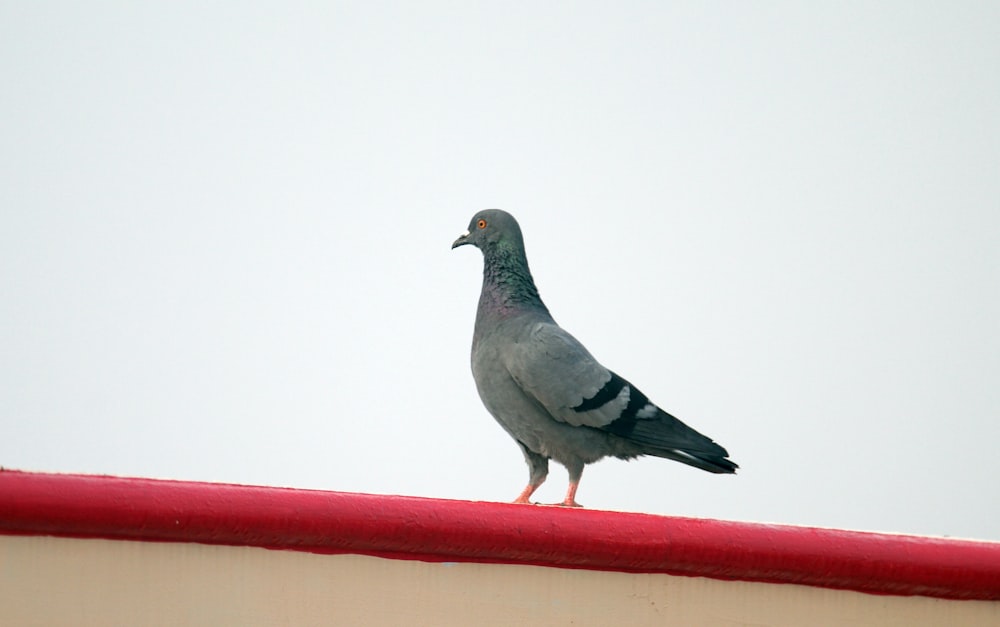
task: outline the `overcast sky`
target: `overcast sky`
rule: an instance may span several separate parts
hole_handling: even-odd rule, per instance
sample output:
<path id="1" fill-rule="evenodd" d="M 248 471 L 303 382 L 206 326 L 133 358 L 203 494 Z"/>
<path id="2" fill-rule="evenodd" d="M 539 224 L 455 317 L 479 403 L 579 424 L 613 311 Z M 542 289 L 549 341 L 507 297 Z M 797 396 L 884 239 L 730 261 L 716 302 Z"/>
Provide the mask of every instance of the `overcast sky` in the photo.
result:
<path id="1" fill-rule="evenodd" d="M 0 466 L 25 470 L 113 474 L 476 500 L 511 501 L 528 479 L 520 451 L 480 404 L 469 369 L 469 350 L 483 264 L 478 250 L 448 248 L 479 208 L 502 207 L 520 219 L 535 280 L 556 320 L 664 408 L 724 445 L 742 468 L 737 476 L 717 476 L 657 458 L 599 462 L 585 471 L 577 499 L 592 508 L 1000 540 L 997 445 L 1000 440 L 1000 4 L 985 2 L 544 3 L 376 2 L 257 3 L 1 2 L 0 27 Z M 566 488 L 566 471 L 556 465 L 537 497 L 558 502 Z"/>

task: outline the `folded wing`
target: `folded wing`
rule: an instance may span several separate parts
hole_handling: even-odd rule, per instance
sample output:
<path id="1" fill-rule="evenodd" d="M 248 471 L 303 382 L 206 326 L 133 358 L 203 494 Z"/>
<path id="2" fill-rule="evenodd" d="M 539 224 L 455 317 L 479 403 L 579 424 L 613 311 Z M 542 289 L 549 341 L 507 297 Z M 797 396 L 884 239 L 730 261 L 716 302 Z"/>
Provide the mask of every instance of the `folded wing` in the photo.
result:
<path id="1" fill-rule="evenodd" d="M 523 337 L 511 344 L 503 359 L 508 371 L 524 392 L 535 399 L 553 419 L 575 426 L 596 428 L 626 439 L 638 445 L 643 453 L 673 459 L 711 472 L 732 473 L 738 466 L 726 458 L 728 454 L 725 449 L 658 407 L 626 380 L 601 365 L 577 339 L 553 322 L 543 321 L 531 326 Z"/>

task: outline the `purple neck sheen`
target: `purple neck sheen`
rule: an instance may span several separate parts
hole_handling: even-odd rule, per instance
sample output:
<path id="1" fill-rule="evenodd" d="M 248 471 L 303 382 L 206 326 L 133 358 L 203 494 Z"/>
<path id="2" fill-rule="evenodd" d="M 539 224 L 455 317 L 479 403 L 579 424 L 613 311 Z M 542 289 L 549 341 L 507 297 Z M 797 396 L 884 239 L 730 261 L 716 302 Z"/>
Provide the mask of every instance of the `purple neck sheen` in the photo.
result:
<path id="1" fill-rule="evenodd" d="M 544 312 L 547 316 L 548 311 L 541 299 L 530 272 L 523 247 L 495 245 L 484 248 L 484 275 L 479 310 L 481 315 L 494 316 L 504 316 L 526 311 Z"/>

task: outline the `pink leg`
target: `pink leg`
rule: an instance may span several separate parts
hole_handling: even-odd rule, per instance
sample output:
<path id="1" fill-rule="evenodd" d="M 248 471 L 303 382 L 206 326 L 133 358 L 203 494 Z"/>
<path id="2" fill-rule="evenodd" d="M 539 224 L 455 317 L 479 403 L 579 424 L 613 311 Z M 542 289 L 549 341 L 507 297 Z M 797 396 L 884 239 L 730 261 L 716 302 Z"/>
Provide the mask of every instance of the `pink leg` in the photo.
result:
<path id="1" fill-rule="evenodd" d="M 537 488 L 539 486 L 528 484 L 524 489 L 512 503 L 519 504 L 531 504 L 530 498 Z"/>
<path id="2" fill-rule="evenodd" d="M 576 501 L 575 497 L 579 482 L 580 481 L 570 481 L 567 492 L 563 502 L 555 505 L 567 507 L 584 507 Z"/>

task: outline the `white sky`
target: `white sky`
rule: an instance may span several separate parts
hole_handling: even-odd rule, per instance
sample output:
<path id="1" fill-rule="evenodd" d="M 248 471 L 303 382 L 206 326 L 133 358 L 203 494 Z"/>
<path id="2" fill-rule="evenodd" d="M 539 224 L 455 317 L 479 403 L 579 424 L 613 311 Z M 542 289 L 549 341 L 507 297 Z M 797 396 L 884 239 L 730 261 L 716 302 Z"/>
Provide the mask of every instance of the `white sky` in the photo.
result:
<path id="1" fill-rule="evenodd" d="M 996 445 L 1000 430 L 1000 6 L 995 3 L 462 3 L 62 3 L 3 2 L 0 16 L 0 465 L 17 469 L 115 474 L 478 500 L 511 500 L 528 478 L 519 450 L 480 405 L 467 363 L 482 263 L 477 250 L 448 248 L 477 209 L 500 206 L 520 218 L 538 288 L 558 321 L 661 406 L 725 445 L 742 468 L 736 477 L 713 476 L 666 460 L 604 461 L 586 469 L 578 498 L 590 508 L 1000 539 Z M 557 465 L 538 497 L 559 501 L 567 482 Z"/>

